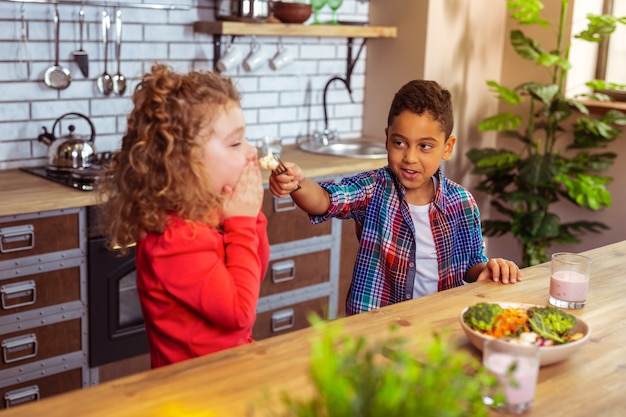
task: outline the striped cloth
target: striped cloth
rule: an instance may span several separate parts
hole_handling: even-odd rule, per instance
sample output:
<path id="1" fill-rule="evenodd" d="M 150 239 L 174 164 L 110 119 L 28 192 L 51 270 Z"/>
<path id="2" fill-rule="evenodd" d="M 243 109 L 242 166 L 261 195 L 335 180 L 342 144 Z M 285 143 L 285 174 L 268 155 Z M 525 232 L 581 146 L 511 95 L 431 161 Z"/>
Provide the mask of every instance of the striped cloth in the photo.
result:
<path id="1" fill-rule="evenodd" d="M 346 304 L 346 314 L 353 315 L 412 298 L 414 278 L 416 270 L 414 228 L 405 198 L 405 190 L 387 166 L 376 170 L 363 172 L 351 177 L 344 178 L 340 183 L 324 182 L 319 184 L 329 192 L 331 202 L 327 213 L 320 216 L 310 216 L 311 223 L 316 224 L 334 218 L 354 220 L 359 244 L 351 285 Z M 468 190 L 448 179 L 439 170 L 435 175 L 439 183 L 429 214 L 438 259 L 439 277 L 438 292 L 464 284 L 463 278 L 472 266 L 481 262 L 487 262 L 480 224 L 480 214 L 474 198 Z"/>

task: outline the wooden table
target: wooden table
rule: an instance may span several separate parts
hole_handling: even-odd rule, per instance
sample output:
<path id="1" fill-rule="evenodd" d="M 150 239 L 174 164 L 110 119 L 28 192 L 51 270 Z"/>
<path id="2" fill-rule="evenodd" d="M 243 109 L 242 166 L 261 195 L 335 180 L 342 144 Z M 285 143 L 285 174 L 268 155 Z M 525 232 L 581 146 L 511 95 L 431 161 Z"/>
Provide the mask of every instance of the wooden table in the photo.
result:
<path id="1" fill-rule="evenodd" d="M 309 339 L 314 333 L 311 328 L 170 366 L 146 372 L 15 408 L 0 413 L 4 416 L 118 416 L 244 416 L 250 408 L 263 403 L 265 389 L 272 393 L 287 392 L 305 395 L 312 390 L 308 377 Z M 527 416 L 582 416 L 605 417 L 626 415 L 626 240 L 586 252 L 593 260 L 588 303 L 584 309 L 571 311 L 588 322 L 593 332 L 590 341 L 567 360 L 541 369 L 533 409 Z M 480 355 L 469 343 L 458 323 L 459 312 L 463 307 L 482 301 L 513 301 L 522 303 L 547 304 L 549 281 L 548 263 L 524 269 L 522 283 L 510 286 L 487 282 L 473 284 L 341 320 L 347 333 L 368 335 L 372 339 L 385 337 L 390 323 L 400 323 L 400 333 L 412 337 L 414 345 L 444 328 L 450 329 L 450 341 L 458 348 Z M 258 409 L 254 416 L 266 416 L 270 414 Z"/>

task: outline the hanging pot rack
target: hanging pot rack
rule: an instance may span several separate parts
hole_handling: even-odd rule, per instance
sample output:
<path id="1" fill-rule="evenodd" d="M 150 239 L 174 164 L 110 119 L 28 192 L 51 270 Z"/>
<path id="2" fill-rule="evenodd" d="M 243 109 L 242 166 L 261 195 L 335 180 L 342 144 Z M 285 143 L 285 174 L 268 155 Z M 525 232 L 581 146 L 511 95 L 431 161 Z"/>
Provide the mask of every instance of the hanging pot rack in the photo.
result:
<path id="1" fill-rule="evenodd" d="M 59 5 L 67 5 L 90 6 L 104 7 L 115 6 L 127 8 L 140 8 L 149 9 L 172 10 L 189 10 L 191 6 L 184 6 L 173 4 L 161 4 L 139 3 L 130 3 L 108 2 L 105 1 L 101 2 L 94 2 L 90 1 L 87 3 L 83 0 L 80 1 L 76 0 L 0 0 L 0 1 L 22 3 L 35 3 Z"/>

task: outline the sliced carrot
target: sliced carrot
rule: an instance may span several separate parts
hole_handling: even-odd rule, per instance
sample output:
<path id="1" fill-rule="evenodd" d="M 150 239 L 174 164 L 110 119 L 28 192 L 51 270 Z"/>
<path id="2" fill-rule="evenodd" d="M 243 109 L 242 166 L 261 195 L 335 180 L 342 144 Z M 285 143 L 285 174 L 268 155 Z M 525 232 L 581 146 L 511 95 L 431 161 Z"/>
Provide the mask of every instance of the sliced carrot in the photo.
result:
<path id="1" fill-rule="evenodd" d="M 497 338 L 516 335 L 520 333 L 529 331 L 528 322 L 528 317 L 526 309 L 522 308 L 506 308 L 503 312 L 496 317 L 494 326 L 492 330 L 485 333 Z"/>

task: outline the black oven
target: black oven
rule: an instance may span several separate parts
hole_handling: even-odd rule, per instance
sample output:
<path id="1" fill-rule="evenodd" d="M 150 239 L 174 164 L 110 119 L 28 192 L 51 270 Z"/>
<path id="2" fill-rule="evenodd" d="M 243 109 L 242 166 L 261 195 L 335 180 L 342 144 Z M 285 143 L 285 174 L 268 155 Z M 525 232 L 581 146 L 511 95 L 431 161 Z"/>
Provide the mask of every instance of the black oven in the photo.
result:
<path id="1" fill-rule="evenodd" d="M 89 276 L 88 283 L 89 341 L 89 367 L 97 367 L 104 364 L 130 358 L 148 352 L 144 323 L 137 292 L 135 277 L 135 248 L 122 257 L 106 248 L 106 239 L 97 232 L 97 208 L 88 207 L 88 228 L 89 232 L 88 251 Z"/>

